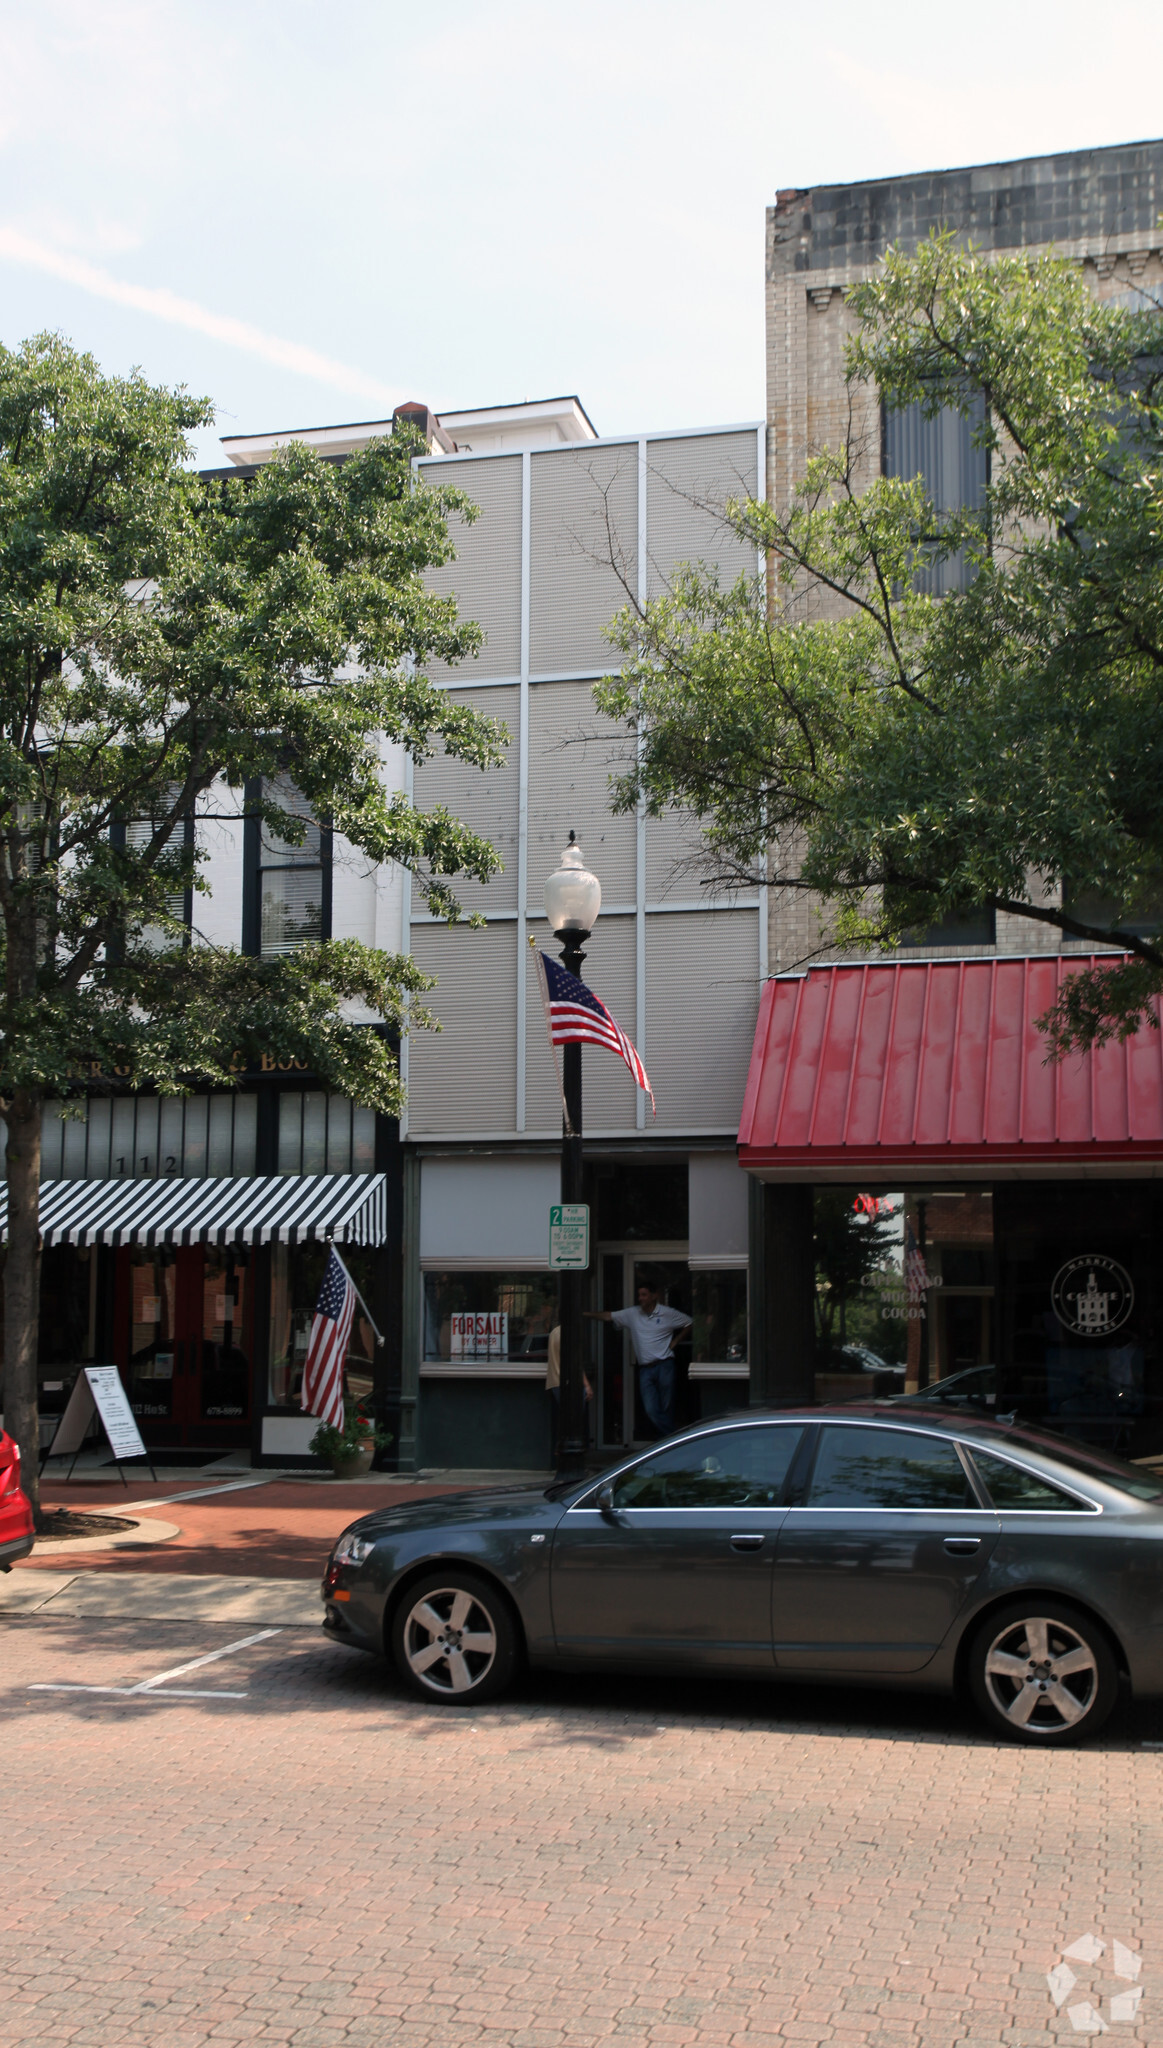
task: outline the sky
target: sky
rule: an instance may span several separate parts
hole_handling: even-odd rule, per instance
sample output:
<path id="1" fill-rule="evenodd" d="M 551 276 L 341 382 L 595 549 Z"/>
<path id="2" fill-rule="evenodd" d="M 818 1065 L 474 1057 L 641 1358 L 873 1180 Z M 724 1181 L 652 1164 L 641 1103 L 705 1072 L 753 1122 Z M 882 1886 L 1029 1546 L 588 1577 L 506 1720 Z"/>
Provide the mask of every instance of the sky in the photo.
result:
<path id="1" fill-rule="evenodd" d="M 217 436 L 382 417 L 406 397 L 443 411 L 576 392 L 602 434 L 725 423 L 763 416 L 763 213 L 777 189 L 1139 140 L 1162 131 L 1163 7 L 1112 0 L 1100 11 L 1077 0 L 977 0 L 971 11 L 906 0 L 714 0 L 590 0 L 584 10 L 538 0 L 447 0 L 440 7 L 358 0 L 0 0 L 0 342 L 57 329 L 115 373 L 131 369 L 211 398 L 217 424 L 196 439 L 199 461 L 223 460 Z"/>

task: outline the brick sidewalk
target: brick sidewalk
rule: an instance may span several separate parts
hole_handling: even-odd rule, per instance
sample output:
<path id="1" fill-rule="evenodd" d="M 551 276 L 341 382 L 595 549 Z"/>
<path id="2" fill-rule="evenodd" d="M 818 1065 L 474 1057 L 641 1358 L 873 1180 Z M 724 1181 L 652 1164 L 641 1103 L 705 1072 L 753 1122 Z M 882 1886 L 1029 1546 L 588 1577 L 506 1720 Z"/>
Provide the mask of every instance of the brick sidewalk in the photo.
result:
<path id="1" fill-rule="evenodd" d="M 118 1553 L 91 1551 L 76 1553 L 48 1550 L 36 1552 L 17 1570 L 163 1572 L 313 1580 L 321 1577 L 331 1544 L 350 1522 L 374 1509 L 463 1490 L 434 1482 L 431 1486 L 280 1481 L 194 1500 L 151 1511 L 151 1517 L 179 1524 L 182 1535 L 151 1548 L 138 1547 Z M 46 1506 L 62 1505 L 86 1510 L 99 1505 L 116 1510 L 127 1501 L 177 1497 L 182 1489 L 161 1482 L 157 1487 L 147 1480 L 128 1494 L 122 1486 L 46 1484 L 41 1493 Z M 197 1482 L 189 1482 L 186 1491 L 198 1491 Z"/>
<path id="2" fill-rule="evenodd" d="M 1044 1974 L 1070 1942 L 1092 1930 L 1142 1951 L 1142 2020 L 1111 2029 L 1114 2044 L 1163 2040 L 1163 1758 L 1136 1746 L 1163 1733 L 1163 1715 L 1139 1711 L 1093 1748 L 1042 1754 L 992 1744 L 951 1703 L 888 1695 L 538 1678 L 513 1703 L 461 1713 L 426 1709 L 403 1698 L 381 1665 L 291 1630 L 176 1682 L 246 1689 L 246 1701 L 132 1702 L 26 1691 L 34 1679 L 130 1684 L 231 1640 L 223 1629 L 27 1621 L 4 1630 L 5 1871 L 0 1936 L 7 1972 L 0 2033 L 8 2048 L 577 2048 L 770 2048 L 789 2043 L 865 2048 L 1040 2048 L 1079 2037 L 1050 2001 Z M 1079 1990 L 1109 1995 L 1110 1981 L 1077 1965 Z"/>

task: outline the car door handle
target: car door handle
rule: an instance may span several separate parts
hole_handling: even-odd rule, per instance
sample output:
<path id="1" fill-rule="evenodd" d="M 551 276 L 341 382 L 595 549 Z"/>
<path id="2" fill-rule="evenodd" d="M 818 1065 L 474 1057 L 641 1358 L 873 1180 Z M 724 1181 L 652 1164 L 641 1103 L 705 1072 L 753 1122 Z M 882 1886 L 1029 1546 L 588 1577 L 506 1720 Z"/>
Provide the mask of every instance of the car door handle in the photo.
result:
<path id="1" fill-rule="evenodd" d="M 741 1552 L 760 1550 L 765 1540 L 765 1534 L 761 1532 L 749 1532 L 732 1535 L 730 1539 L 731 1547 L 735 1550 Z"/>
<path id="2" fill-rule="evenodd" d="M 981 1538 L 974 1536 L 967 1536 L 955 1537 L 951 1536 L 944 1539 L 944 1547 L 949 1554 L 956 1556 L 970 1556 L 979 1549 Z"/>

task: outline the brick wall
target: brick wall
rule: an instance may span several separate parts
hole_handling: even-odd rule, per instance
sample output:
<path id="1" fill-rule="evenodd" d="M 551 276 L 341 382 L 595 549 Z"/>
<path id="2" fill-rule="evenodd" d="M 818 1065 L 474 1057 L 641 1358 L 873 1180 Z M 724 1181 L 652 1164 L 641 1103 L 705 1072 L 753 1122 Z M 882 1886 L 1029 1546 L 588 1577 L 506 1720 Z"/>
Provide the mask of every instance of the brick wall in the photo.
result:
<path id="1" fill-rule="evenodd" d="M 1137 288 L 1163 298 L 1163 139 L 1137 144 L 848 185 L 781 191 L 768 211 L 766 252 L 767 484 L 770 501 L 785 507 L 812 454 L 850 439 L 857 452 L 857 478 L 876 475 L 880 462 L 880 414 L 875 391 L 859 393 L 851 416 L 843 372 L 843 341 L 852 324 L 843 298 L 845 288 L 871 273 L 890 243 L 912 248 L 935 227 L 949 228 L 966 240 L 991 250 L 1053 250 L 1081 262 L 1096 297 L 1119 300 Z M 772 888 L 769 897 L 769 971 L 787 971 L 809 958 L 839 957 L 827 944 L 826 907 L 798 890 Z M 932 948 L 932 956 L 1071 949 L 1053 929 L 1016 916 L 998 915 L 996 947 Z"/>

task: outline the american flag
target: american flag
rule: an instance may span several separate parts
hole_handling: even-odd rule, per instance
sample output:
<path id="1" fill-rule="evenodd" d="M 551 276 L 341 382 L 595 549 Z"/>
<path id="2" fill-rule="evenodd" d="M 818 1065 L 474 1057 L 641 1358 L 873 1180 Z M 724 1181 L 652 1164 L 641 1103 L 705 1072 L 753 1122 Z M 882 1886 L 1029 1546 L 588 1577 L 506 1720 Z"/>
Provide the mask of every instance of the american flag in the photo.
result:
<path id="1" fill-rule="evenodd" d="M 336 1250 L 331 1248 L 310 1333 L 301 1394 L 301 1409 L 340 1429 L 344 1428 L 344 1368 L 356 1300 L 356 1290 Z"/>
<path id="2" fill-rule="evenodd" d="M 653 1092 L 642 1060 L 634 1045 L 596 994 L 561 965 L 538 949 L 537 960 L 551 1043 L 555 1046 L 573 1042 L 591 1043 L 609 1048 L 623 1060 L 637 1084 L 650 1097 L 652 1111 L 655 1107 Z"/>
<path id="3" fill-rule="evenodd" d="M 911 1224 L 906 1224 L 905 1274 L 907 1290 L 910 1296 L 919 1297 L 927 1292 L 929 1278 L 924 1259 Z"/>

